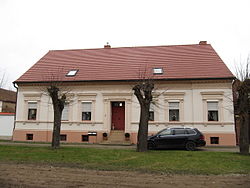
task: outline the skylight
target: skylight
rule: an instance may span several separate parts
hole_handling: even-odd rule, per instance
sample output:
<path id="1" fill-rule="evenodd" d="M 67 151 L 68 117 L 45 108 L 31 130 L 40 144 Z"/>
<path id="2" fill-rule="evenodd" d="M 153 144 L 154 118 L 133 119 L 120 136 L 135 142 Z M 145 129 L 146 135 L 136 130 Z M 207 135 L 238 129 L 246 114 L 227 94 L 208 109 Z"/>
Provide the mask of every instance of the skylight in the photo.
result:
<path id="1" fill-rule="evenodd" d="M 68 76 L 75 76 L 77 74 L 78 70 L 74 69 L 76 70 L 71 70 L 65 75 Z"/>
<path id="2" fill-rule="evenodd" d="M 163 74 L 163 68 L 153 68 L 153 74 Z"/>

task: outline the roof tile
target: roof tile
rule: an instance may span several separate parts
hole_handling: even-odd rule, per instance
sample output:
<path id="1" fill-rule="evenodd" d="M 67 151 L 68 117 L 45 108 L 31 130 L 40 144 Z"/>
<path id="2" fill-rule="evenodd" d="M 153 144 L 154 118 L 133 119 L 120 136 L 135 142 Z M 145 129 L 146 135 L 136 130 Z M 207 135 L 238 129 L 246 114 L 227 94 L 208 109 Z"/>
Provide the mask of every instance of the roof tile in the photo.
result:
<path id="1" fill-rule="evenodd" d="M 162 46 L 136 47 L 108 48 L 75 50 L 56 50 L 50 51 L 16 81 L 17 82 L 39 82 L 55 80 L 66 81 L 86 81 L 121 80 L 132 80 L 139 79 L 139 72 L 147 69 L 147 72 L 155 79 L 179 79 L 224 78 L 234 77 L 233 75 L 212 47 L 212 46 L 208 44 L 196 45 L 184 45 Z M 154 67 L 163 67 L 163 74 L 153 76 L 152 71 Z M 75 69 L 79 70 L 75 77 L 67 77 L 66 75 L 71 69 Z"/>

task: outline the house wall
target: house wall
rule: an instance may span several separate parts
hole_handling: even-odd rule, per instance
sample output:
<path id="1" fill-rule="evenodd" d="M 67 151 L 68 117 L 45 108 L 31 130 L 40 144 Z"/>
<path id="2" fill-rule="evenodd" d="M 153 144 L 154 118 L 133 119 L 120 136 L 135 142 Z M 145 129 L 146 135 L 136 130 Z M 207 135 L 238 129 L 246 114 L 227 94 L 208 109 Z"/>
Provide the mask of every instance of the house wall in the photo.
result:
<path id="1" fill-rule="evenodd" d="M 156 105 L 154 110 L 155 120 L 149 123 L 149 134 L 155 133 L 164 128 L 174 126 L 180 126 L 195 127 L 204 133 L 208 145 L 210 145 L 210 137 L 219 137 L 220 141 L 218 145 L 235 145 L 235 137 L 233 113 L 232 94 L 231 82 L 219 81 L 181 81 L 177 82 L 158 82 L 155 86 L 157 89 L 154 94 L 156 99 L 153 101 Z M 66 88 L 70 91 L 68 95 L 69 109 L 69 121 L 62 121 L 62 132 L 67 135 L 67 142 L 81 142 L 81 136 L 92 132 L 96 132 L 97 136 L 91 136 L 91 142 L 102 142 L 102 133 L 109 133 L 111 129 L 111 101 L 125 101 L 125 132 L 130 133 L 132 142 L 136 143 L 138 127 L 140 108 L 139 104 L 136 98 L 133 94 L 132 89 L 133 83 L 105 83 L 100 84 L 98 83 L 76 83 Z M 16 117 L 16 127 L 13 136 L 13 140 L 26 140 L 26 135 L 28 131 L 35 135 L 33 141 L 50 141 L 53 122 L 53 113 L 51 101 L 48 95 L 43 94 L 41 87 L 20 85 L 18 91 L 18 97 Z M 218 101 L 219 107 L 219 122 L 210 122 L 207 119 L 207 100 Z M 180 105 L 180 121 L 176 122 L 170 122 L 168 116 L 168 102 L 178 101 Z M 81 101 L 92 101 L 92 117 L 91 121 L 81 121 Z M 28 114 L 28 101 L 37 101 L 37 120 L 27 120 Z"/>
<path id="2" fill-rule="evenodd" d="M 12 138 L 13 129 L 14 125 L 14 114 L 12 113 L 0 113 L 0 139 L 9 140 Z"/>
<path id="3" fill-rule="evenodd" d="M 15 113 L 15 105 L 17 105 L 13 102 L 7 102 L 3 101 L 2 103 L 2 107 L 0 103 L 1 109 L 0 113 L 1 112 L 10 113 Z"/>

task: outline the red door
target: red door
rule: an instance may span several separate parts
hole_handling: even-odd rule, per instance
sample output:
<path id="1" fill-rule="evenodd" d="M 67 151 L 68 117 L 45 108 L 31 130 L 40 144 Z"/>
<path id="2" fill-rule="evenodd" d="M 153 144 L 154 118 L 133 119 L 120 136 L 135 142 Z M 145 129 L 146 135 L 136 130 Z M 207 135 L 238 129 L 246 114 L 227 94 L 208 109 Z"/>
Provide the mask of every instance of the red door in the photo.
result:
<path id="1" fill-rule="evenodd" d="M 124 130 L 125 128 L 125 102 L 112 102 L 112 126 L 111 128 L 115 130 Z"/>

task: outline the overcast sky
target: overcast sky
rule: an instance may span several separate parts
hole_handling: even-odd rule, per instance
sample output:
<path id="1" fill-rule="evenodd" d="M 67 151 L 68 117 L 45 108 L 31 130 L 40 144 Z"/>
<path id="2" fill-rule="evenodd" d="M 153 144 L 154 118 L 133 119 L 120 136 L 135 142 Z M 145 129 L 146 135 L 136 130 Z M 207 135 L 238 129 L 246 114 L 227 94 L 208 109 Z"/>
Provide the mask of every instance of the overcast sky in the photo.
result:
<path id="1" fill-rule="evenodd" d="M 197 44 L 201 40 L 205 40 L 211 44 L 229 68 L 233 70 L 235 61 L 237 63 L 246 61 L 248 54 L 250 54 L 250 0 L 137 0 L 0 0 L 0 76 L 5 72 L 8 80 L 4 88 L 10 88 L 13 81 L 17 79 L 44 55 L 50 50 L 65 49 L 73 49 L 102 48 L 107 41 L 113 47 L 147 46 L 160 45 Z"/>

